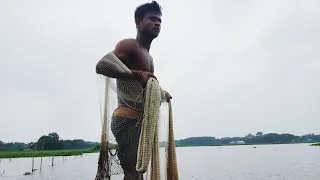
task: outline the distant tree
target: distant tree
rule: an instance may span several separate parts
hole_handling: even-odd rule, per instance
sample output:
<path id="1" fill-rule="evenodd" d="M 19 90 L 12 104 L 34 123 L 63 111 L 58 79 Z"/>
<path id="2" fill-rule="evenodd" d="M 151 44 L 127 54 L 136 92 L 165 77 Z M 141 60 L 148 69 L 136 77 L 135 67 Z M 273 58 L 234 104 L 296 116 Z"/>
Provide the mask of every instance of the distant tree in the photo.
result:
<path id="1" fill-rule="evenodd" d="M 254 134 L 253 136 L 250 132 L 249 134 L 244 137 L 249 139 L 254 137 Z"/>
<path id="2" fill-rule="evenodd" d="M 292 134 L 281 134 L 280 137 L 279 141 L 282 143 L 289 143 L 294 141 L 295 140 L 295 136 Z"/>
<path id="3" fill-rule="evenodd" d="M 313 141 L 320 142 L 320 134 L 316 135 L 312 133 L 306 134 L 302 136 L 296 136 L 292 134 L 285 133 L 281 134 L 273 133 L 269 133 L 263 134 L 262 132 L 258 132 L 254 135 L 250 133 L 242 137 L 228 137 L 218 138 L 205 136 L 203 137 L 190 137 L 185 139 L 175 140 L 176 146 L 197 146 L 220 145 L 224 145 L 229 144 L 233 141 L 244 141 L 248 144 L 266 144 L 283 143 L 310 142 L 310 138 Z M 81 139 L 67 140 L 62 140 L 56 132 L 52 132 L 47 135 L 42 136 L 35 142 L 31 142 L 26 144 L 19 142 L 13 142 L 5 143 L 0 140 L 0 151 L 15 151 L 19 150 L 21 151 L 27 148 L 32 149 L 37 149 L 42 150 L 42 146 L 44 150 L 72 149 L 77 149 L 90 148 L 95 150 L 99 149 L 99 142 L 93 142 L 85 141 Z M 161 146 L 165 145 L 165 142 L 160 142 Z M 109 144 L 114 148 L 117 146 L 114 144 Z"/>
<path id="4" fill-rule="evenodd" d="M 265 134 L 264 133 L 263 138 L 264 143 L 277 143 L 280 139 L 280 137 L 279 139 L 280 135 L 276 133 L 267 133 L 269 134 Z"/>
<path id="5" fill-rule="evenodd" d="M 4 148 L 4 144 L 1 140 L 0 142 L 0 151 L 6 149 Z"/>
<path id="6" fill-rule="evenodd" d="M 41 150 L 43 146 L 43 150 L 57 150 L 62 148 L 62 144 L 59 139 L 59 135 L 56 133 L 49 133 L 48 136 L 44 135 L 39 138 L 37 142 L 37 149 L 40 150 Z"/>
<path id="7" fill-rule="evenodd" d="M 31 142 L 27 144 L 27 148 L 32 149 L 36 149 L 37 147 L 37 143 L 33 142 Z"/>
<path id="8" fill-rule="evenodd" d="M 48 136 L 54 140 L 58 141 L 59 139 L 59 135 L 55 132 L 51 132 L 53 133 L 49 133 Z"/>

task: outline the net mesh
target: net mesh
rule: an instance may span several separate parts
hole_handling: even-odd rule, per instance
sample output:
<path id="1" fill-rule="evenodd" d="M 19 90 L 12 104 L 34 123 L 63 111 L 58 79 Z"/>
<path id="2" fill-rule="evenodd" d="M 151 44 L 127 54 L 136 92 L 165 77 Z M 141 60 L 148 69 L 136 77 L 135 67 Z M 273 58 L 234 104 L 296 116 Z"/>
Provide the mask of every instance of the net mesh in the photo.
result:
<path id="1" fill-rule="evenodd" d="M 139 82 L 135 80 L 123 80 L 112 78 L 97 74 L 98 94 L 101 113 L 101 123 L 102 129 L 100 151 L 96 180 L 114 179 L 115 180 L 124 178 L 124 172 L 131 172 L 136 170 L 137 158 L 144 110 L 145 98 L 145 90 L 141 88 L 141 86 Z M 173 170 L 177 174 L 176 166 L 176 162 L 169 162 L 170 157 L 175 156 L 175 152 L 171 149 L 174 148 L 174 141 L 169 144 L 169 135 L 170 126 L 172 131 L 172 124 L 169 123 L 169 118 L 172 113 L 168 111 L 171 109 L 171 103 L 161 102 L 160 106 L 159 117 L 157 124 L 157 132 L 159 156 L 159 162 L 156 163 L 160 170 L 160 177 L 150 177 L 151 173 L 151 164 L 155 163 L 150 160 L 148 168 L 144 174 L 140 173 L 139 178 L 156 180 L 160 179 L 177 179 L 177 175 L 173 178 L 168 177 L 168 173 L 172 174 Z M 129 173 L 125 175 L 129 179 L 139 179 L 136 177 L 132 177 L 135 173 Z"/>

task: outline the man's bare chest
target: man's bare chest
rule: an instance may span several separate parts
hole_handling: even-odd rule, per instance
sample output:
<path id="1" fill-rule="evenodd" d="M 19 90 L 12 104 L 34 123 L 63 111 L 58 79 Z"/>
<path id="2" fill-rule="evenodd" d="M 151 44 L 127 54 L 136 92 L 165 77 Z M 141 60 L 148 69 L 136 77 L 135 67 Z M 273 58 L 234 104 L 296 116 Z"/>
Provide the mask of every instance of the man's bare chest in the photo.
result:
<path id="1" fill-rule="evenodd" d="M 138 69 L 141 70 L 150 72 L 152 68 L 153 64 L 153 60 L 151 55 L 147 52 L 142 51 L 140 52 L 139 52 L 137 56 L 134 64 L 132 64 L 133 67 Z"/>

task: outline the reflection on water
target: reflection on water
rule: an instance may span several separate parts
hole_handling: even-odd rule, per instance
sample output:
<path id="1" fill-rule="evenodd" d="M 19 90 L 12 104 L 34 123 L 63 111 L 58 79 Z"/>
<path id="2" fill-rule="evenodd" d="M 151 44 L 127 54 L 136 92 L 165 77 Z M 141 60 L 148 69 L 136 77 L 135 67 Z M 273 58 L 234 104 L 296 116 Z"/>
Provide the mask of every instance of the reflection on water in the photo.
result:
<path id="1" fill-rule="evenodd" d="M 313 147 L 308 144 L 296 144 L 294 145 L 264 145 L 256 146 L 258 148 L 253 148 L 254 146 L 233 146 L 211 147 L 189 147 L 177 148 L 177 153 L 180 180 L 186 180 L 190 179 L 199 180 L 210 180 L 214 179 L 221 180 L 297 180 L 316 180 L 320 179 L 320 147 Z M 42 173 L 38 170 L 34 175 L 24 176 L 24 172 L 31 172 L 32 164 L 32 158 L 28 158 L 10 159 L 1 159 L 0 166 L 0 173 L 4 172 L 0 178 L 2 180 L 88 180 L 94 180 L 97 165 L 98 153 L 74 157 L 70 156 L 64 161 L 63 157 L 54 157 L 54 167 L 51 166 L 52 161 L 52 157 L 43 157 Z M 40 158 L 35 158 L 35 170 L 40 168 Z M 119 176 L 113 179 L 121 179 L 121 176 Z"/>

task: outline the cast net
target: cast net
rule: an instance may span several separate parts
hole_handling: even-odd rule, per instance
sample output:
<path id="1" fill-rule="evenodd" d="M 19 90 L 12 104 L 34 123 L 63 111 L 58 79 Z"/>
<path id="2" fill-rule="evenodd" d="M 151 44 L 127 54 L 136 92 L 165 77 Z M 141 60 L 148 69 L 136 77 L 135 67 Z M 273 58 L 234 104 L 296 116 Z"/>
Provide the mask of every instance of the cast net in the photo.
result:
<path id="1" fill-rule="evenodd" d="M 161 100 L 161 89 L 157 80 L 151 78 L 148 82 L 147 87 L 143 89 L 138 81 L 134 80 L 122 80 L 108 77 L 103 75 L 97 74 L 99 99 L 101 114 L 101 123 L 102 127 L 101 138 L 100 151 L 98 163 L 98 168 L 95 180 L 122 180 L 124 176 L 124 171 L 136 170 L 142 174 L 144 180 L 148 179 L 155 180 L 178 180 L 178 173 L 176 159 L 172 119 L 171 102 Z"/>

